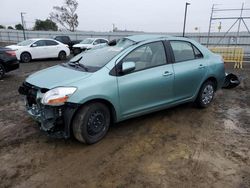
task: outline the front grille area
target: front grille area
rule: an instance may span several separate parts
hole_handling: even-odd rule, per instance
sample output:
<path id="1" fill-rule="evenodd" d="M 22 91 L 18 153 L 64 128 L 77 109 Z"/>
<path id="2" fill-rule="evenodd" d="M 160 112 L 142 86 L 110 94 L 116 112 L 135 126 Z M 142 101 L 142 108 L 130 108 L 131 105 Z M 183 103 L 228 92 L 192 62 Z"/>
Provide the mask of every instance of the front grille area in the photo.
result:
<path id="1" fill-rule="evenodd" d="M 51 136 L 61 138 L 68 138 L 70 135 L 70 126 L 71 120 L 74 114 L 78 107 L 78 105 L 73 105 L 53 106 L 45 105 L 41 104 L 41 99 L 44 93 L 45 93 L 50 89 L 43 88 L 39 88 L 26 82 L 24 82 L 19 88 L 19 90 L 18 90 L 20 94 L 25 96 L 26 102 L 26 108 L 29 115 L 36 121 L 40 123 L 40 129 L 46 132 Z"/>
<path id="2" fill-rule="evenodd" d="M 37 104 L 37 92 L 40 90 L 41 93 L 44 93 L 48 91 L 48 89 L 44 88 L 39 88 L 30 84 L 26 82 L 24 82 L 19 88 L 19 93 L 26 96 L 27 101 L 27 105 L 30 107 L 32 107 L 32 105 Z"/>

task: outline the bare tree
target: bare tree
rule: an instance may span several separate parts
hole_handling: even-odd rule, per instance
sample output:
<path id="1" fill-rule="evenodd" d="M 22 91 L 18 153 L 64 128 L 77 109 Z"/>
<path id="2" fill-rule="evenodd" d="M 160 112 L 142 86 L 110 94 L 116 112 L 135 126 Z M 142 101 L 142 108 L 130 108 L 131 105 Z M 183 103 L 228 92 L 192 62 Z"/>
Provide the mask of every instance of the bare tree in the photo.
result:
<path id="1" fill-rule="evenodd" d="M 53 8 L 54 10 L 55 11 L 50 13 L 50 19 L 58 23 L 62 26 L 68 30 L 72 31 L 76 31 L 75 30 L 79 23 L 78 20 L 78 15 L 76 14 L 76 10 L 78 6 L 78 2 L 75 0 L 65 0 L 64 5 L 62 6 L 54 6 Z"/>

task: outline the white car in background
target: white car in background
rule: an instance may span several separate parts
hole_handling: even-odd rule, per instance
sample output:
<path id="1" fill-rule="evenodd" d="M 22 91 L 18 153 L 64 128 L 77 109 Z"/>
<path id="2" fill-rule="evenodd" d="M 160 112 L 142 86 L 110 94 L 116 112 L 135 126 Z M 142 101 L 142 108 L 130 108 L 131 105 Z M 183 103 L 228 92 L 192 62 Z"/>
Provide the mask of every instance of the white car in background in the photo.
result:
<path id="1" fill-rule="evenodd" d="M 98 46 L 105 45 L 109 42 L 107 39 L 103 38 L 87 38 L 85 39 L 79 43 L 74 45 L 73 46 L 72 50 L 74 55 L 76 55 L 82 52 L 83 51 L 91 49 Z"/>
<path id="2" fill-rule="evenodd" d="M 15 45 L 5 46 L 8 48 L 15 50 L 17 59 L 21 61 L 26 63 L 31 61 L 33 59 L 55 58 L 59 58 L 61 60 L 65 59 L 70 55 L 70 51 L 67 45 L 64 44 L 58 41 L 51 39 L 41 38 L 37 38 L 39 39 L 29 39 L 21 42 Z"/>

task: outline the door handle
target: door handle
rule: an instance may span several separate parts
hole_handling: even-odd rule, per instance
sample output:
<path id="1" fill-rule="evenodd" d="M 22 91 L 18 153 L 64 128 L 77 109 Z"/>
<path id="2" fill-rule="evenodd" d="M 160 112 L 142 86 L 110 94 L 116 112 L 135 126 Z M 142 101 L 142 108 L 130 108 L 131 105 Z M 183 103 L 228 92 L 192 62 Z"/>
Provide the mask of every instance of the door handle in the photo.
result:
<path id="1" fill-rule="evenodd" d="M 202 64 L 200 64 L 199 67 L 199 69 L 204 69 L 206 67 Z"/>
<path id="2" fill-rule="evenodd" d="M 165 71 L 163 74 L 163 76 L 169 76 L 173 75 L 173 73 L 168 71 Z"/>

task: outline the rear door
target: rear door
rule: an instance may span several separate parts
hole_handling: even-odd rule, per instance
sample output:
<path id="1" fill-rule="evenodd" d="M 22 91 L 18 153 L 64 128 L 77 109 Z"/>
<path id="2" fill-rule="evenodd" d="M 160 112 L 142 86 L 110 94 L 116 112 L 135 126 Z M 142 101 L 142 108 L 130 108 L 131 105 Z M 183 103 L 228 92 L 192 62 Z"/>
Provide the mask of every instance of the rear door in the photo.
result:
<path id="1" fill-rule="evenodd" d="M 60 49 L 59 43 L 53 40 L 45 40 L 46 47 L 45 48 L 45 49 L 47 53 L 46 52 L 46 57 L 44 58 L 54 58 L 58 57 Z"/>
<path id="2" fill-rule="evenodd" d="M 207 64 L 206 60 L 204 60 L 202 53 L 198 50 L 199 49 L 189 42 L 185 41 L 181 41 L 175 40 L 177 41 L 170 41 L 169 43 L 172 50 L 172 52 L 174 60 L 173 68 L 175 73 L 174 84 L 174 96 L 175 100 L 181 100 L 189 98 L 193 96 L 199 88 L 206 75 L 207 68 Z"/>
<path id="3" fill-rule="evenodd" d="M 158 41 L 142 45 L 131 52 L 124 58 L 120 61 L 120 65 L 124 62 L 135 62 L 136 67 L 135 70 L 127 74 L 118 76 L 118 84 L 120 99 L 120 103 L 122 114 L 124 118 L 156 109 L 167 104 L 172 100 L 173 94 L 173 84 L 174 76 L 172 64 L 168 64 L 164 46 L 162 42 Z"/>

